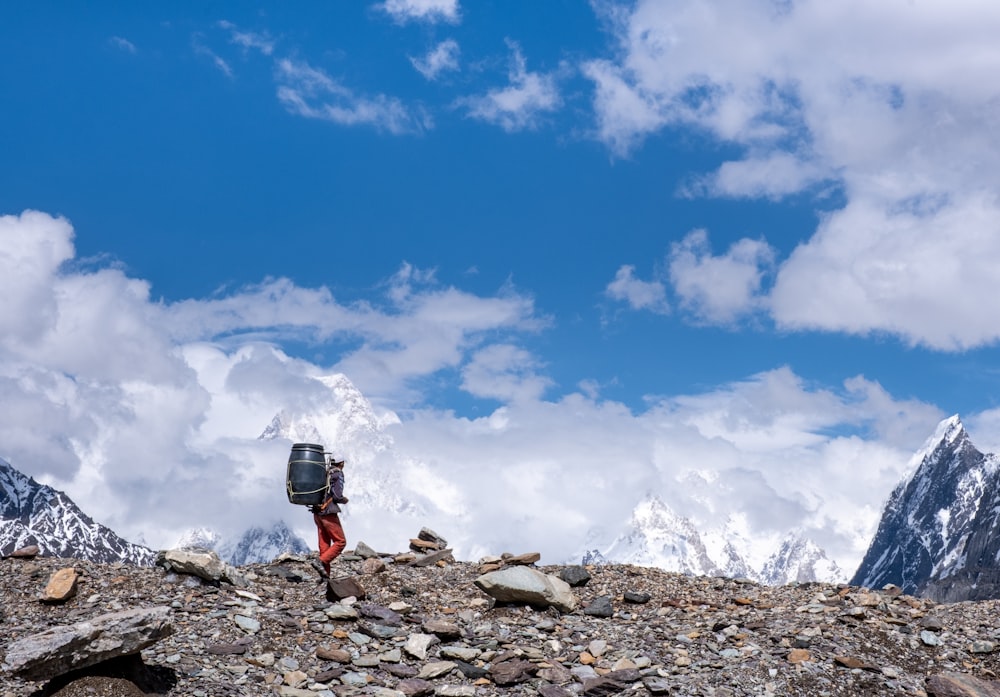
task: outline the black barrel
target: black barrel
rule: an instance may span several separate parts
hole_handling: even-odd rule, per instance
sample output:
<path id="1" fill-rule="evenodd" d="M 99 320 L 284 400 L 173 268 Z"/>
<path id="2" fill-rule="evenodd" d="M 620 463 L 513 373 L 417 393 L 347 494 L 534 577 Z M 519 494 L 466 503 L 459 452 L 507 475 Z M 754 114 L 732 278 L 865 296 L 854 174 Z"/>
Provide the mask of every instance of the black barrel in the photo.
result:
<path id="1" fill-rule="evenodd" d="M 294 504 L 311 505 L 321 504 L 327 498 L 328 484 L 324 446 L 306 443 L 295 443 L 292 447 L 288 462 L 286 482 L 289 502 Z"/>

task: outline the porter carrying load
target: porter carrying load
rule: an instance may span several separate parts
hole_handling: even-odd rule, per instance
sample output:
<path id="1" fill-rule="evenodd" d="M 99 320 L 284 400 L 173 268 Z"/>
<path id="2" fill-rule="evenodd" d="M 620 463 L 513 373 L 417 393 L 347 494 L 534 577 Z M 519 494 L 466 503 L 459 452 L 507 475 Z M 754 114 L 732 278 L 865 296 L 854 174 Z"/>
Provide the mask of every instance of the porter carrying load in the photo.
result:
<path id="1" fill-rule="evenodd" d="M 326 456 L 322 445 L 306 443 L 296 443 L 292 447 L 288 462 L 286 482 L 289 503 L 313 506 L 322 504 L 328 497 L 329 485 Z"/>

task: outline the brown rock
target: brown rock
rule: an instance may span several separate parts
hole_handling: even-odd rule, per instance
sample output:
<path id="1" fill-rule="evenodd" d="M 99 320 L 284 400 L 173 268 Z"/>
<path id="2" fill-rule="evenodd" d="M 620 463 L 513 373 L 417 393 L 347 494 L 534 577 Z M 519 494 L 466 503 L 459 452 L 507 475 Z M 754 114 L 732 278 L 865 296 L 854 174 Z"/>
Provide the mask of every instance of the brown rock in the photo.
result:
<path id="1" fill-rule="evenodd" d="M 860 669 L 872 672 L 882 672 L 879 667 L 860 659 L 848 656 L 837 656 L 833 658 L 837 664 L 850 669 Z"/>
<path id="2" fill-rule="evenodd" d="M 454 623 L 441 620 L 428 620 L 422 623 L 422 627 L 425 633 L 436 635 L 438 638 L 447 641 L 456 639 L 461 636 L 461 631 L 458 625 Z"/>
<path id="3" fill-rule="evenodd" d="M 330 647 L 319 646 L 316 651 L 316 656 L 321 659 L 332 661 L 343 664 L 347 664 L 351 662 L 352 658 L 351 654 L 348 650 L 328 648 Z"/>
<path id="4" fill-rule="evenodd" d="M 373 558 L 367 558 L 362 562 L 361 569 L 362 574 L 369 575 L 373 575 L 384 572 L 387 569 L 385 564 L 380 558 L 371 557 Z"/>
<path id="5" fill-rule="evenodd" d="M 408 697 L 421 697 L 434 693 L 434 686 L 431 682 L 418 678 L 414 677 L 403 679 L 397 684 L 395 689 L 401 692 Z"/>
<path id="6" fill-rule="evenodd" d="M 513 659 L 494 664 L 490 669 L 490 673 L 494 682 L 498 685 L 502 686 L 509 685 L 526 681 L 532 678 L 537 671 L 537 666 L 529 661 L 521 659 Z"/>
<path id="7" fill-rule="evenodd" d="M 328 580 L 326 594 L 327 600 L 332 602 L 341 600 L 350 597 L 354 597 L 360 600 L 366 597 L 365 589 L 355 577 L 342 577 L 337 579 L 332 578 Z"/>
<path id="8" fill-rule="evenodd" d="M 537 552 L 529 553 L 509 557 L 504 559 L 504 563 L 508 565 L 531 565 L 540 561 L 541 555 Z"/>
<path id="9" fill-rule="evenodd" d="M 31 559 L 35 557 L 41 552 L 37 545 L 29 545 L 16 550 L 11 553 L 10 557 Z"/>
<path id="10" fill-rule="evenodd" d="M 787 656 L 788 662 L 795 664 L 813 660 L 808 650 L 802 649 L 792 649 Z"/>
<path id="11" fill-rule="evenodd" d="M 41 602 L 52 603 L 58 603 L 65 602 L 76 594 L 79 575 L 74 567 L 68 567 L 56 571 L 50 578 L 45 588 L 41 597 Z"/>

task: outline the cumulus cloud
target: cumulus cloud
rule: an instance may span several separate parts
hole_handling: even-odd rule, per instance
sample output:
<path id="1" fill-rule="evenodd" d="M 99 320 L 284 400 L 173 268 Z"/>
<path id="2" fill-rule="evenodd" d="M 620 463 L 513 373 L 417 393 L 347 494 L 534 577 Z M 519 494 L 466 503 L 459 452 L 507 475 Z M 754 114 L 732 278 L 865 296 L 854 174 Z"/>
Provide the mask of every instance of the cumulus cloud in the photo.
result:
<path id="1" fill-rule="evenodd" d="M 439 43 L 422 58 L 410 57 L 411 65 L 428 80 L 433 81 L 437 79 L 441 73 L 459 70 L 458 60 L 460 52 L 459 44 L 452 38 Z"/>
<path id="2" fill-rule="evenodd" d="M 584 549 L 609 544 L 624 528 L 638 500 L 653 493 L 702 526 L 720 526 L 738 514 L 758 540 L 753 552 L 761 559 L 792 526 L 821 543 L 846 570 L 859 561 L 886 496 L 942 413 L 919 401 L 898 399 L 861 375 L 829 389 L 811 385 L 785 367 L 692 394 L 652 396 L 642 413 L 601 397 L 590 382 L 576 392 L 551 396 L 556 385 L 524 341 L 549 325 L 528 295 L 506 288 L 489 297 L 438 284 L 433 272 L 404 265 L 366 302 L 341 303 L 326 289 L 305 289 L 280 278 L 211 298 L 165 303 L 150 300 L 147 283 L 112 268 L 82 269 L 74 264 L 73 227 L 63 219 L 31 211 L 0 219 L 0 283 L 8 283 L 0 346 L 0 390 L 4 396 L 0 455 L 28 474 L 68 492 L 85 510 L 124 534 L 165 546 L 194 523 L 232 534 L 261 521 L 292 516 L 281 485 L 288 442 L 256 440 L 280 410 L 330 409 L 336 397 L 320 378 L 342 371 L 371 399 L 378 414 L 397 408 L 406 418 L 385 418 L 385 439 L 369 472 L 399 472 L 415 488 L 433 481 L 427 518 L 403 523 L 431 525 L 453 540 L 463 559 L 510 549 L 539 549 L 553 562 L 570 560 Z M 430 406 L 421 381 L 452 381 L 457 389 L 501 405 L 478 419 Z M 398 546 L 399 520 L 387 524 L 384 511 L 361 510 L 348 520 L 353 539 Z M 323 365 L 289 354 L 284 342 L 345 345 L 340 356 Z M 291 523 L 308 535 L 308 518 Z"/>
<path id="3" fill-rule="evenodd" d="M 683 307 L 692 313 L 701 321 L 722 324 L 730 323 L 753 310 L 760 301 L 762 278 L 773 259 L 773 251 L 766 242 L 744 239 L 734 243 L 724 256 L 712 256 L 706 230 L 690 232 L 681 242 L 672 245 L 669 264 L 670 279 Z"/>
<path id="4" fill-rule="evenodd" d="M 421 21 L 431 23 L 442 21 L 456 24 L 460 19 L 460 10 L 458 0 L 386 0 L 385 2 L 379 3 L 377 7 L 388 14 L 398 23 L 402 24 L 411 21 Z"/>
<path id="5" fill-rule="evenodd" d="M 528 351 L 512 345 L 494 344 L 477 351 L 462 371 L 462 388 L 474 396 L 499 400 L 503 402 L 520 402 L 540 399 L 547 388 L 553 384 L 550 379 L 539 373 L 540 366 L 536 357 Z"/>
<path id="6" fill-rule="evenodd" d="M 644 281 L 635 277 L 635 267 L 631 265 L 623 265 L 618 270 L 615 277 L 608 285 L 605 290 L 605 295 L 612 299 L 625 302 L 634 310 L 649 310 L 655 313 L 664 314 L 669 312 L 670 308 L 666 298 L 666 289 L 663 283 L 659 281 Z"/>
<path id="7" fill-rule="evenodd" d="M 1000 69 L 1000 55 L 993 37 L 1000 28 L 1000 9 L 966 5 L 946 11 L 928 4 L 846 2 L 830 7 L 815 3 L 774 4 L 727 1 L 666 3 L 644 0 L 606 15 L 619 54 L 585 63 L 582 71 L 594 83 L 595 135 L 619 156 L 628 156 L 650 135 L 666 128 L 690 128 L 744 153 L 709 173 L 693 173 L 681 194 L 778 199 L 818 186 L 838 188 L 846 204 L 825 213 L 814 236 L 777 264 L 773 288 L 762 287 L 775 322 L 784 329 L 891 334 L 910 344 L 951 351 L 992 344 L 1000 338 L 996 313 L 955 299 L 988 296 L 999 280 L 993 239 L 1000 208 L 995 192 L 1000 174 L 1000 146 L 994 136 L 1000 124 L 1000 91 L 989 77 Z"/>
<path id="8" fill-rule="evenodd" d="M 432 125 L 426 114 L 412 112 L 397 98 L 382 94 L 362 97 L 333 79 L 320 69 L 313 67 L 306 62 L 281 59 L 276 63 L 277 96 L 289 112 L 304 117 L 324 120 L 347 126 L 366 125 L 395 134 L 415 133 L 425 130 Z"/>
<path id="9" fill-rule="evenodd" d="M 544 113 L 552 113 L 562 106 L 555 73 L 544 74 L 528 71 L 525 59 L 518 44 L 508 39 L 508 45 L 511 51 L 510 67 L 508 72 L 509 86 L 490 90 L 485 94 L 459 99 L 458 104 L 466 109 L 468 116 L 497 125 L 509 133 L 537 127 Z"/>

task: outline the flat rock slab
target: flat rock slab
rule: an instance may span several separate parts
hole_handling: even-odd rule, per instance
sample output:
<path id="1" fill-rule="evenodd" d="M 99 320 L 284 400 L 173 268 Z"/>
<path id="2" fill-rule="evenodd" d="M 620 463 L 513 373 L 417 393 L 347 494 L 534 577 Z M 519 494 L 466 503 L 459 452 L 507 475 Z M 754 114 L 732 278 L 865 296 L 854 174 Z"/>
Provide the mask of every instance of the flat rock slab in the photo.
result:
<path id="1" fill-rule="evenodd" d="M 173 633 L 170 621 L 171 609 L 165 605 L 109 613 L 76 624 L 50 628 L 43 632 L 17 640 L 9 645 L 3 666 L 5 670 L 27 680 L 47 680 L 73 670 L 93 665 L 109 659 L 136 653 Z"/>
<path id="2" fill-rule="evenodd" d="M 927 692 L 929 696 L 936 697 L 1000 697 L 1000 682 L 994 681 L 986 681 L 967 675 L 955 673 L 946 673 L 930 677 L 927 682 Z"/>

